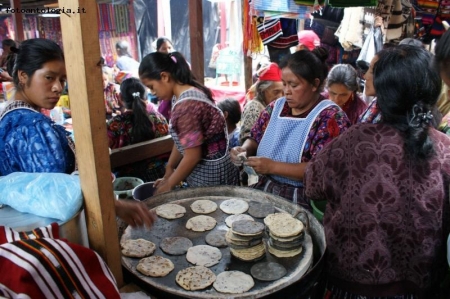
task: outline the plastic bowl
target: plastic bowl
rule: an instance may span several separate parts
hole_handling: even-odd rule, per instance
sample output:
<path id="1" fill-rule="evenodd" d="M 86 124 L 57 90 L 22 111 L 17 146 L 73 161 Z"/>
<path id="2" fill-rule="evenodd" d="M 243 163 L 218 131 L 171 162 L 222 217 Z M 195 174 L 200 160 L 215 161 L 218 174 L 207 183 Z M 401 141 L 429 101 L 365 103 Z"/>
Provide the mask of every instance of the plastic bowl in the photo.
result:
<path id="1" fill-rule="evenodd" d="M 133 190 L 132 195 L 135 200 L 137 200 L 141 201 L 153 196 L 154 190 L 155 190 L 154 185 L 155 182 L 148 182 L 138 186 Z"/>
<path id="2" fill-rule="evenodd" d="M 140 185 L 144 183 L 141 179 L 134 177 L 119 177 L 117 178 L 116 178 L 113 184 L 114 193 L 119 199 L 132 198 L 132 193 L 134 189 L 135 188 Z"/>
<path id="3" fill-rule="evenodd" d="M 323 221 L 323 218 L 327 201 L 315 201 L 311 200 L 311 205 L 313 210 L 313 214 L 316 218 L 318 220 L 321 222 Z"/>

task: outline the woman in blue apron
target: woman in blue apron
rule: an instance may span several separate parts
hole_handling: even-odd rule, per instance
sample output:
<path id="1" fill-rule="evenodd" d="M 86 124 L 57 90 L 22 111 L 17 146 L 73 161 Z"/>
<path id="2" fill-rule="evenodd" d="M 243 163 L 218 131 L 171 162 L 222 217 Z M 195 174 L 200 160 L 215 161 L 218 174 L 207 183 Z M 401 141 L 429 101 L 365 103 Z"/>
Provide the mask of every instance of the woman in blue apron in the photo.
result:
<path id="1" fill-rule="evenodd" d="M 165 177 L 155 182 L 156 194 L 169 191 L 185 180 L 190 187 L 221 185 L 238 185 L 239 170 L 231 161 L 228 149 L 228 133 L 225 119 L 222 112 L 214 103 L 210 90 L 195 80 L 189 66 L 183 56 L 179 52 L 167 53 L 154 52 L 146 56 L 142 61 L 139 70 L 140 80 L 160 99 L 172 99 L 172 111 L 169 128 L 174 144 L 166 169 Z"/>
<path id="2" fill-rule="evenodd" d="M 236 147 L 231 150 L 232 161 L 236 164 L 242 163 L 240 157 L 244 153 L 248 158 L 244 163 L 254 169 L 259 176 L 258 181 L 253 187 L 283 197 L 311 210 L 309 202 L 303 195 L 303 175 L 309 161 L 329 142 L 348 128 L 351 123 L 343 111 L 331 101 L 324 98 L 321 93 L 328 71 L 325 61 L 327 56 L 323 48 L 318 47 L 312 51 L 302 50 L 289 55 L 280 63 L 285 96 L 268 105 L 260 115 L 258 120 L 251 130 L 251 137 L 245 141 L 242 147 Z"/>

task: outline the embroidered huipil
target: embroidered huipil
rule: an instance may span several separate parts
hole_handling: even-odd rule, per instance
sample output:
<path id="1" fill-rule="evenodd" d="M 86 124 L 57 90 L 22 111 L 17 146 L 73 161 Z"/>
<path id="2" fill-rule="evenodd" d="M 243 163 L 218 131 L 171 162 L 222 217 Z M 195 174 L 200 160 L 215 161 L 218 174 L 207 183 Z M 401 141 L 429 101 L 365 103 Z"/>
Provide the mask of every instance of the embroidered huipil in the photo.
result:
<path id="1" fill-rule="evenodd" d="M 54 123 L 51 119 L 35 110 L 27 103 L 19 101 L 12 101 L 5 109 L 0 118 L 0 175 L 5 175 L 15 172 L 43 172 L 70 173 L 75 170 L 75 155 L 69 143 L 68 137 L 69 133 L 61 126 Z"/>
<path id="2" fill-rule="evenodd" d="M 388 290 L 395 284 L 402 289 L 408 291 L 422 290 L 430 286 L 447 268 L 445 241 L 448 235 L 448 212 L 449 207 L 450 159 L 450 138 L 432 128 L 429 129 L 429 135 L 434 145 L 435 155 L 427 161 L 408 158 L 404 148 L 404 140 L 400 132 L 387 125 L 381 124 L 356 124 L 317 154 L 305 172 L 305 195 L 314 200 L 328 200 L 323 222 L 327 244 L 328 255 L 326 269 L 329 276 L 348 282 L 348 286 L 378 286 L 371 292 Z M 374 293 L 365 296 L 382 296 Z"/>

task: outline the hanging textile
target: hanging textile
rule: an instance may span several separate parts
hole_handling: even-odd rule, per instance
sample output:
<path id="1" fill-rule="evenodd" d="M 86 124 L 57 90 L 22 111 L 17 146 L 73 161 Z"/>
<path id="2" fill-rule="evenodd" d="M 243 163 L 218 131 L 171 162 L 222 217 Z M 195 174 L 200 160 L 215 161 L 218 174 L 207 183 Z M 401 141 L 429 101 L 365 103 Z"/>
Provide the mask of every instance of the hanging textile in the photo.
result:
<path id="1" fill-rule="evenodd" d="M 280 19 L 274 19 L 266 21 L 265 22 L 263 18 L 258 18 L 258 20 L 256 20 L 260 23 L 257 25 L 257 29 L 260 35 L 262 41 L 264 45 L 266 45 L 272 41 L 276 39 L 284 33 L 282 31 Z"/>
<path id="2" fill-rule="evenodd" d="M 418 0 L 417 3 L 418 7 L 417 12 L 417 16 L 419 16 L 421 21 L 419 28 L 419 36 L 422 37 L 422 41 L 427 44 L 431 42 L 431 40 L 440 36 L 446 31 L 442 22 L 445 21 L 450 22 L 450 0 L 437 0 L 433 1 L 429 0 Z"/>
<path id="3" fill-rule="evenodd" d="M 276 39 L 271 42 L 270 43 L 271 46 L 275 48 L 288 48 L 299 45 L 298 44 L 297 28 L 298 26 L 297 21 L 298 20 L 281 18 L 280 21 L 281 26 L 282 30 L 282 35 L 280 36 Z"/>
<path id="4" fill-rule="evenodd" d="M 134 30 L 133 22 L 131 22 L 132 18 L 130 17 L 131 9 L 130 4 L 98 4 L 99 30 L 99 39 L 101 52 L 106 64 L 111 67 L 113 66 L 117 58 L 117 55 L 115 51 L 115 44 L 123 39 L 128 42 L 130 46 L 130 54 L 138 61 L 138 57 L 136 47 L 136 34 Z"/>
<path id="5" fill-rule="evenodd" d="M 272 18 L 278 17 L 302 19 L 310 9 L 312 7 L 297 4 L 292 0 L 275 0 L 271 1 L 263 0 L 252 0 L 251 7 L 254 9 L 255 15 L 262 16 Z"/>
<path id="6" fill-rule="evenodd" d="M 342 8 L 349 7 L 365 7 L 376 6 L 378 2 L 377 0 L 329 0 L 329 5 L 333 7 L 344 7 Z"/>

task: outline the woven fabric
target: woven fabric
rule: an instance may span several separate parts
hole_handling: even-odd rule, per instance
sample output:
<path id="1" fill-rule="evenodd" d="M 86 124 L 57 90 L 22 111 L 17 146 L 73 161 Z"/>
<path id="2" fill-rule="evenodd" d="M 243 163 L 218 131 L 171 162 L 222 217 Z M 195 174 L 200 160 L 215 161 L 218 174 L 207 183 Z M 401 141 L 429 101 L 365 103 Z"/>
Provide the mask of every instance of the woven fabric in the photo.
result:
<path id="1" fill-rule="evenodd" d="M 120 298 L 114 277 L 105 263 L 98 254 L 88 248 L 67 242 L 59 239 L 59 227 L 57 223 L 53 223 L 45 227 L 41 227 L 27 232 L 16 231 L 8 227 L 0 226 L 0 298 L 31 298 L 35 299 L 46 298 Z"/>
<path id="2" fill-rule="evenodd" d="M 0 296 L 8 298 L 32 298 L 36 299 L 43 298 L 120 298 L 114 277 L 105 263 L 98 254 L 87 248 L 60 240 L 48 238 L 38 238 L 40 239 L 22 240 L 4 244 L 0 246 Z"/>
<path id="3" fill-rule="evenodd" d="M 279 19 L 275 19 L 267 21 L 260 23 L 257 27 L 257 29 L 260 35 L 263 44 L 265 45 L 275 40 L 283 34 L 281 24 Z"/>
<path id="4" fill-rule="evenodd" d="M 186 182 L 192 187 L 223 185 L 238 185 L 239 181 L 239 170 L 231 161 L 228 149 L 227 148 L 225 155 L 219 157 L 219 153 L 212 159 L 202 159 L 193 170 L 190 175 L 186 178 Z M 179 99 L 175 103 L 173 107 L 184 101 L 193 100 L 202 102 L 212 106 L 222 114 L 221 110 L 208 100 L 204 94 L 197 90 L 194 89 L 183 92 Z M 170 124 L 169 128 L 172 138 L 178 150 L 182 155 L 185 154 L 177 133 Z M 224 130 L 228 146 L 228 135 L 226 126 L 225 124 Z"/>
<path id="5" fill-rule="evenodd" d="M 296 187 L 286 184 L 278 182 L 273 179 L 266 176 L 260 176 L 258 183 L 252 186 L 251 187 L 268 193 L 282 197 L 292 202 L 301 206 L 309 211 L 313 211 L 312 210 L 309 199 L 304 196 L 304 187 Z"/>
<path id="6" fill-rule="evenodd" d="M 33 230 L 26 232 L 20 232 L 16 231 L 9 227 L 0 226 L 0 245 L 17 241 L 24 240 L 42 238 L 46 238 L 59 239 L 59 228 L 58 224 L 54 222 L 54 223 L 48 225 L 48 226 L 37 228 Z"/>
<path id="7" fill-rule="evenodd" d="M 319 114 L 326 108 L 335 105 L 332 101 L 326 100 L 321 101 L 308 115 L 306 118 L 281 117 L 280 114 L 286 101 L 284 97 L 276 101 L 272 115 L 265 133 L 258 146 L 257 156 L 266 157 L 276 161 L 287 163 L 300 163 L 306 141 L 312 125 Z M 301 182 L 280 176 L 272 176 L 276 181 L 298 187 L 304 186 Z"/>

